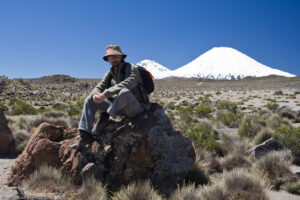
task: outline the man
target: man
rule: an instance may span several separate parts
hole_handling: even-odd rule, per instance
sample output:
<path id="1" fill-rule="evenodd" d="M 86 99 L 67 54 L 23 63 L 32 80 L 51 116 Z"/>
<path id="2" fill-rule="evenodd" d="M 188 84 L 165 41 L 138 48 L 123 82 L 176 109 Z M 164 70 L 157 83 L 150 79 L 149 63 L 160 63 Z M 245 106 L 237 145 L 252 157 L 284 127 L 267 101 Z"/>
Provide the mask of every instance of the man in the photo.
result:
<path id="1" fill-rule="evenodd" d="M 94 89 L 91 93 L 85 100 L 83 111 L 79 124 L 80 138 L 77 143 L 70 146 L 74 149 L 80 149 L 92 141 L 92 134 L 93 124 L 95 120 L 95 112 L 99 109 L 101 113 L 100 122 L 103 126 L 107 122 L 110 116 L 120 115 L 132 118 L 146 110 L 149 110 L 150 106 L 149 96 L 147 94 L 142 84 L 143 82 L 140 74 L 135 65 L 124 61 L 127 55 L 122 52 L 119 46 L 115 45 L 110 45 L 106 47 L 106 53 L 103 57 L 104 60 L 110 63 L 112 67 L 106 74 L 103 79 Z"/>

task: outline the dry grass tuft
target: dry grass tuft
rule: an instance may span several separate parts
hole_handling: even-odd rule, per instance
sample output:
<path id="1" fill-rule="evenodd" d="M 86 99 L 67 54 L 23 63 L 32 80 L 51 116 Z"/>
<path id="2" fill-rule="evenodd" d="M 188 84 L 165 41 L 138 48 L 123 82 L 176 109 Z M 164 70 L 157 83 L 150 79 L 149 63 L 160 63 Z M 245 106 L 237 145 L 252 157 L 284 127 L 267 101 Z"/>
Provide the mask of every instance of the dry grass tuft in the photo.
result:
<path id="1" fill-rule="evenodd" d="M 24 189 L 32 191 L 50 193 L 61 193 L 61 194 L 73 187 L 71 183 L 71 182 L 70 178 L 64 175 L 62 171 L 53 167 L 45 165 L 43 165 L 37 170 L 32 174 L 30 176 L 26 181 L 24 187 Z"/>
<path id="2" fill-rule="evenodd" d="M 180 188 L 180 187 L 167 199 L 170 200 L 200 200 L 202 199 L 200 195 L 200 190 L 194 187 L 196 186 L 192 184 L 190 185 L 185 185 Z"/>
<path id="3" fill-rule="evenodd" d="M 107 199 L 107 195 L 105 186 L 103 186 L 101 182 L 96 180 L 94 177 L 87 177 L 86 179 L 85 177 L 83 184 L 78 193 L 74 193 L 71 198 L 71 199 L 78 200 L 76 199 L 94 200 L 105 200 Z"/>
<path id="4" fill-rule="evenodd" d="M 225 155 L 230 154 L 235 154 L 246 155 L 248 150 L 250 149 L 250 144 L 243 138 L 222 134 L 221 137 L 220 145 L 222 150 Z"/>
<path id="5" fill-rule="evenodd" d="M 225 169 L 229 171 L 234 169 L 235 168 L 240 168 L 244 167 L 248 168 L 252 166 L 251 165 L 250 161 L 246 157 L 239 153 L 233 153 L 235 154 L 230 154 L 226 156 L 225 157 L 220 159 L 220 162 L 223 169 Z"/>
<path id="6" fill-rule="evenodd" d="M 29 140 L 30 136 L 31 135 L 24 130 L 17 130 L 13 132 L 13 133 L 15 140 L 15 153 L 19 154 L 22 153 L 26 146 Z"/>
<path id="7" fill-rule="evenodd" d="M 269 119 L 267 122 L 267 126 L 274 129 L 275 128 L 277 128 L 281 126 L 286 126 L 290 128 L 292 128 L 293 127 L 291 123 L 288 119 L 280 117 L 278 114 L 273 114 Z"/>
<path id="8" fill-rule="evenodd" d="M 242 169 L 235 169 L 229 172 L 224 172 L 221 177 L 217 178 L 212 186 L 205 187 L 202 192 L 203 199 L 208 200 L 231 200 L 235 199 L 250 200 L 258 200 L 256 199 L 264 200 L 268 199 L 265 194 L 261 181 L 256 177 L 251 175 L 246 171 Z"/>
<path id="9" fill-rule="evenodd" d="M 260 130 L 254 138 L 253 140 L 256 145 L 260 144 L 269 139 L 272 137 L 273 131 L 269 128 L 265 128 L 264 126 L 264 128 Z"/>
<path id="10" fill-rule="evenodd" d="M 258 174 L 261 177 L 266 180 L 266 184 L 272 188 L 273 189 L 278 190 L 282 184 L 289 182 L 293 182 L 297 180 L 297 178 L 290 170 L 288 166 L 290 165 L 292 157 L 290 151 L 273 151 L 258 160 L 253 167 L 253 172 Z"/>
<path id="11" fill-rule="evenodd" d="M 160 200 L 163 198 L 162 197 L 158 195 L 157 191 L 154 190 L 151 185 L 149 181 L 144 181 L 146 182 L 141 181 L 139 182 L 133 183 L 129 185 L 126 187 L 124 187 L 119 191 L 113 194 L 112 199 L 113 200 L 156 200 Z"/>

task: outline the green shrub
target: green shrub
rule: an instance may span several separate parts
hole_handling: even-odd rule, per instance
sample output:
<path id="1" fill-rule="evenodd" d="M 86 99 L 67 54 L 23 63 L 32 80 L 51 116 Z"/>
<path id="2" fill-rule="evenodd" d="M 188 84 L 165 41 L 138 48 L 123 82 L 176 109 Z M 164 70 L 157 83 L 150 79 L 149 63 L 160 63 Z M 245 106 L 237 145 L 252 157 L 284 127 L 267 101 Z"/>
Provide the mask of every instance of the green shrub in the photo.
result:
<path id="1" fill-rule="evenodd" d="M 218 111 L 217 114 L 216 118 L 217 120 L 222 122 L 225 125 L 231 128 L 237 128 L 240 124 L 242 120 L 243 114 L 237 114 L 227 111 Z"/>
<path id="2" fill-rule="evenodd" d="M 265 105 L 263 106 L 274 112 L 275 111 L 276 111 L 279 106 L 276 102 L 270 102 Z"/>
<path id="3" fill-rule="evenodd" d="M 195 145 L 198 146 L 205 148 L 211 151 L 215 152 L 219 155 L 222 155 L 222 152 L 219 143 L 217 142 L 218 136 L 213 132 L 211 124 L 210 124 L 207 122 L 203 122 L 198 124 L 197 125 L 192 123 L 188 126 L 186 133 L 189 138 L 191 138 Z"/>
<path id="4" fill-rule="evenodd" d="M 167 106 L 168 109 L 174 110 L 175 108 L 175 107 L 174 103 L 168 103 Z"/>
<path id="5" fill-rule="evenodd" d="M 193 105 L 189 104 L 191 105 L 189 105 L 185 107 L 182 106 L 178 106 L 176 107 L 178 111 L 181 121 L 182 119 L 185 122 L 190 123 L 194 114 L 193 111 Z"/>
<path id="6" fill-rule="evenodd" d="M 237 104 L 229 101 L 218 101 L 217 104 L 217 109 L 222 110 L 227 110 L 233 113 L 236 113 L 238 108 Z"/>
<path id="7" fill-rule="evenodd" d="M 293 194 L 300 195 L 300 181 L 295 182 L 289 183 L 284 184 L 282 188 L 288 192 Z"/>
<path id="8" fill-rule="evenodd" d="M 203 98 L 202 96 L 198 98 L 199 104 L 205 106 L 209 106 L 213 103 L 212 102 L 209 98 L 208 96 L 204 96 Z"/>
<path id="9" fill-rule="evenodd" d="M 11 98 L 10 101 L 9 105 L 11 106 L 11 115 L 33 115 L 38 114 L 38 109 L 37 111 L 34 107 L 27 103 L 21 100 L 16 98 Z"/>
<path id="10" fill-rule="evenodd" d="M 196 110 L 196 115 L 200 117 L 209 117 L 209 115 L 212 111 L 212 107 L 210 106 L 199 105 Z"/>
<path id="11" fill-rule="evenodd" d="M 8 108 L 4 103 L 0 102 L 0 109 L 4 112 L 8 111 Z"/>
<path id="12" fill-rule="evenodd" d="M 251 138 L 255 137 L 258 132 L 259 131 L 260 131 L 265 122 L 264 121 L 260 116 L 255 114 L 256 115 L 245 115 L 241 124 L 238 130 L 238 134 L 242 137 L 247 137 Z"/>
<path id="13" fill-rule="evenodd" d="M 300 127 L 294 128 L 293 127 L 281 126 L 275 130 L 275 132 L 273 135 L 274 138 L 279 140 L 280 142 L 284 144 L 284 146 L 291 150 L 294 155 L 299 156 L 300 156 Z"/>
<path id="14" fill-rule="evenodd" d="M 274 95 L 283 95 L 283 91 L 279 90 L 281 91 L 276 91 L 275 90 Z"/>
<path id="15" fill-rule="evenodd" d="M 81 102 L 77 102 L 76 104 L 72 105 L 67 105 L 63 104 L 59 105 L 54 108 L 55 109 L 59 111 L 63 111 L 68 113 L 69 116 L 80 115 L 82 111 L 83 107 L 83 103 Z"/>
<path id="16" fill-rule="evenodd" d="M 222 92 L 218 91 L 217 90 L 216 95 L 220 95 L 221 93 Z"/>

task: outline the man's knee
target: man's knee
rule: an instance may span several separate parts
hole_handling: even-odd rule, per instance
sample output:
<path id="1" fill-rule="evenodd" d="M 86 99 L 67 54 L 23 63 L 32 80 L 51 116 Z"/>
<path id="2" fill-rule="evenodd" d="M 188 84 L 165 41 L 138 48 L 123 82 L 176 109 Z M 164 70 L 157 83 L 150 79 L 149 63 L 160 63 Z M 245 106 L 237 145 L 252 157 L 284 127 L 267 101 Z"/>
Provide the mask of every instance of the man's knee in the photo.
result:
<path id="1" fill-rule="evenodd" d="M 90 95 L 86 97 L 84 103 L 84 104 L 88 104 L 93 103 L 93 99 L 91 95 Z"/>
<path id="2" fill-rule="evenodd" d="M 118 95 L 122 95 L 130 93 L 130 90 L 126 88 L 122 88 L 124 89 L 121 89 Z"/>

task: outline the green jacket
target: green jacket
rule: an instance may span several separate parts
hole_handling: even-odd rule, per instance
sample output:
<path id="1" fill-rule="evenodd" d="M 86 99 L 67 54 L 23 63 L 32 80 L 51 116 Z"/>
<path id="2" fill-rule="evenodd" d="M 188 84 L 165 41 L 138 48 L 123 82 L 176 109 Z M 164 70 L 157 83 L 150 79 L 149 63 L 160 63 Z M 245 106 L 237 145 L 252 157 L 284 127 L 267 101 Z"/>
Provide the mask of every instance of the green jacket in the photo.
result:
<path id="1" fill-rule="evenodd" d="M 143 86 L 143 82 L 140 74 L 134 64 L 124 62 L 120 64 L 119 70 L 116 74 L 112 66 L 110 70 L 110 71 L 107 72 L 102 80 L 93 90 L 90 95 L 92 96 L 97 93 L 102 93 L 102 91 L 107 98 L 114 97 L 119 93 L 121 89 L 126 88 L 130 90 L 133 94 L 146 110 L 149 110 L 150 106 L 149 96 L 148 95 L 145 90 Z"/>

